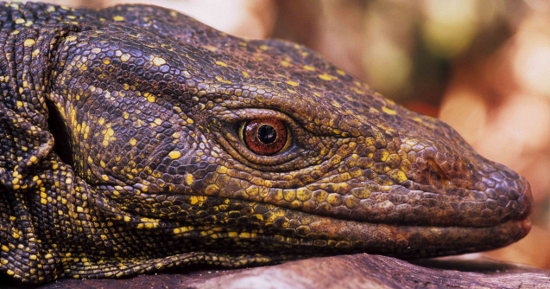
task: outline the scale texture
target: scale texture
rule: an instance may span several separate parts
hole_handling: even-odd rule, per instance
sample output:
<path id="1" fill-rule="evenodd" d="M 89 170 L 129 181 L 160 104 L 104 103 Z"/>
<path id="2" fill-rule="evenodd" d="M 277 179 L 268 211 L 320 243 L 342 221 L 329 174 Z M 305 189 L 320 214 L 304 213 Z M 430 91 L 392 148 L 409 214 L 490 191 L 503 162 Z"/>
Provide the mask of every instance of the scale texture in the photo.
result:
<path id="1" fill-rule="evenodd" d="M 39 3 L 0 3 L 0 273 L 21 283 L 45 283 L 61 277 L 86 278 L 123 277 L 174 267 L 189 267 L 198 264 L 227 267 L 239 267 L 316 256 L 364 252 L 408 258 L 438 256 L 493 249 L 517 241 L 528 233 L 532 198 L 528 182 L 512 170 L 479 156 L 453 129 L 441 121 L 406 110 L 303 46 L 279 40 L 248 40 L 230 36 L 173 11 L 152 6 L 126 5 L 99 10 L 70 8 Z"/>

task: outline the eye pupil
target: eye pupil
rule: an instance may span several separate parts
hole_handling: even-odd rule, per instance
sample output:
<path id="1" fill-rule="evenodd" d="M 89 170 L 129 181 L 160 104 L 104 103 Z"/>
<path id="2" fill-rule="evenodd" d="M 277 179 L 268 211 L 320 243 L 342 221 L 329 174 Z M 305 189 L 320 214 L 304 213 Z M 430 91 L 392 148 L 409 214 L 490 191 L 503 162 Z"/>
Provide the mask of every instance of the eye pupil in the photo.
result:
<path id="1" fill-rule="evenodd" d="M 258 128 L 258 138 L 262 143 L 267 144 L 273 143 L 276 139 L 277 137 L 277 133 L 274 127 L 270 125 L 264 124 Z"/>

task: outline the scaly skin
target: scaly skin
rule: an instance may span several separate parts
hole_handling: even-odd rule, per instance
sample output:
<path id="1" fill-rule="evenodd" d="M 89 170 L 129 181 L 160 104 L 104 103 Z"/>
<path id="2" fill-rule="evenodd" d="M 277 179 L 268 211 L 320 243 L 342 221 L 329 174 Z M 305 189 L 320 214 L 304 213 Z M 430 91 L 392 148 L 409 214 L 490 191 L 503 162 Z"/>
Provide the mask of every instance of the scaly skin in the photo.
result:
<path id="1" fill-rule="evenodd" d="M 246 40 L 227 35 L 171 10 L 148 6 L 118 6 L 101 10 L 71 9 L 48 4 L 2 4 L 0 11 L 0 90 L 0 272 L 22 283 L 45 283 L 60 277 L 119 277 L 200 263 L 229 267 L 269 263 L 311 256 L 358 252 L 379 253 L 401 257 L 429 257 L 492 249 L 512 243 L 528 233 L 530 225 L 526 218 L 530 211 L 532 199 L 527 181 L 511 170 L 479 156 L 453 129 L 439 120 L 404 109 L 303 46 L 276 40 Z M 287 128 L 289 140 L 281 151 L 267 156 L 255 153 L 242 138 L 242 125 L 257 119 L 274 119 Z"/>

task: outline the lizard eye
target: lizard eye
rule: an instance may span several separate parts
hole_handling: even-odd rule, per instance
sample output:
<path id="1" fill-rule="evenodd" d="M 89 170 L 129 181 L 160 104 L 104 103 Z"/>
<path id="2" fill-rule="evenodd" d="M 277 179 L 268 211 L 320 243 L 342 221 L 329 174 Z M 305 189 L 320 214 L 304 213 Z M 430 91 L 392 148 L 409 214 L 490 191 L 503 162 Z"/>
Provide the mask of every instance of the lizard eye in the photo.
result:
<path id="1" fill-rule="evenodd" d="M 257 119 L 244 123 L 240 136 L 248 148 L 253 152 L 260 155 L 272 155 L 281 151 L 288 142 L 288 134 L 286 125 L 283 121 L 276 119 Z"/>

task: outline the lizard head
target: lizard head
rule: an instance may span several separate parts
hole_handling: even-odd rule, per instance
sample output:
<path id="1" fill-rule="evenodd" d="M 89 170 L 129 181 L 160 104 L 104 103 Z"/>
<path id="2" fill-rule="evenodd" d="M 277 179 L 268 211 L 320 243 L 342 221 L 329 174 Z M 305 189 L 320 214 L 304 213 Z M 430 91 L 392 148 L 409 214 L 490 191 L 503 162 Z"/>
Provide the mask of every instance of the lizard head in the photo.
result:
<path id="1" fill-rule="evenodd" d="M 30 2 L 0 4 L 4 53 L 0 55 L 0 120 L 0 272 L 24 283 L 44 283 L 59 277 L 121 277 L 177 266 L 205 263 L 230 267 L 273 262 L 310 256 L 357 252 L 380 253 L 402 257 L 426 257 L 487 250 L 510 244 L 528 234 L 532 198 L 528 182 L 510 169 L 481 157 L 451 128 L 439 120 L 406 110 L 303 46 L 278 40 L 246 40 L 224 34 L 176 12 L 152 6 L 126 5 L 99 10 L 77 9 Z"/>
<path id="2" fill-rule="evenodd" d="M 532 199 L 528 182 L 510 169 L 481 157 L 451 127 L 439 120 L 412 112 L 385 98 L 362 82 L 336 67 L 305 47 L 277 40 L 246 40 L 226 35 L 179 14 L 154 10 L 164 17 L 130 17 L 119 8 L 116 21 L 97 29 L 78 32 L 64 39 L 51 76 L 52 89 L 49 97 L 67 128 L 75 171 L 93 190 L 97 200 L 93 203 L 107 218 L 138 230 L 161 230 L 167 240 L 187 240 L 202 250 L 230 246 L 239 252 L 264 252 L 281 249 L 308 254 L 363 251 L 401 256 L 433 256 L 492 249 L 518 240 L 528 233 L 530 225 L 526 219 L 531 209 Z"/>

